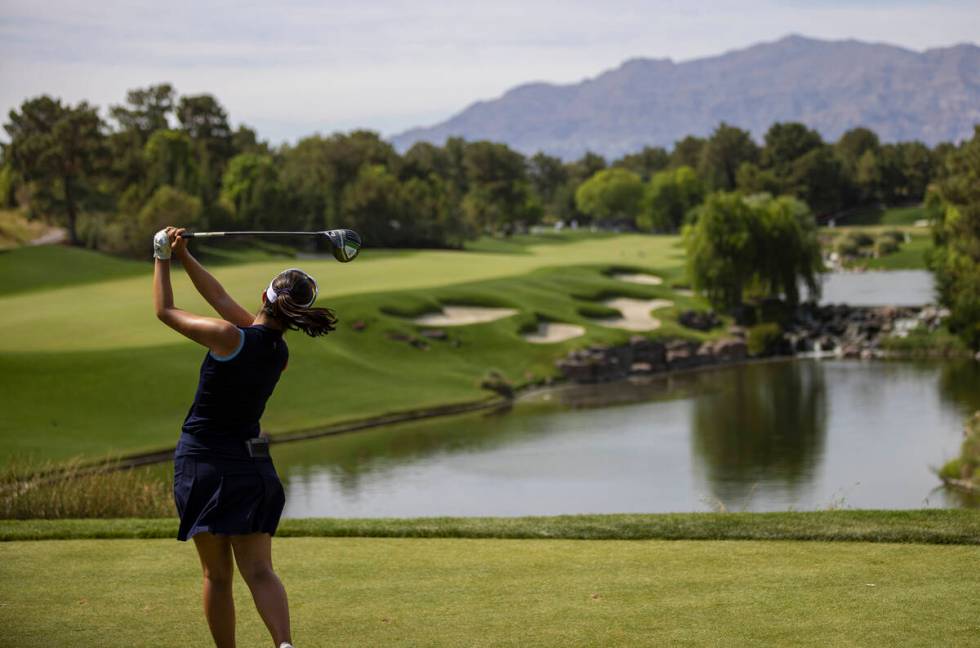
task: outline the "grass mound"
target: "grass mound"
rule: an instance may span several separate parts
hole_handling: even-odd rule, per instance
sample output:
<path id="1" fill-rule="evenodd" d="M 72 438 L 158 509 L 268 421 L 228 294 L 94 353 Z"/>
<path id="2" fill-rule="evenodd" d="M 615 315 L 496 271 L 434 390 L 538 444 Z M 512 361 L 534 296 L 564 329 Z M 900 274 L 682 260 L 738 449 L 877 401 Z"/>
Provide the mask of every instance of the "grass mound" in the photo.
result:
<path id="1" fill-rule="evenodd" d="M 152 271 L 151 264 L 123 259 L 85 249 L 56 245 L 46 245 L 21 248 L 0 252 L 0 297 L 104 282 L 141 275 L 149 276 Z"/>

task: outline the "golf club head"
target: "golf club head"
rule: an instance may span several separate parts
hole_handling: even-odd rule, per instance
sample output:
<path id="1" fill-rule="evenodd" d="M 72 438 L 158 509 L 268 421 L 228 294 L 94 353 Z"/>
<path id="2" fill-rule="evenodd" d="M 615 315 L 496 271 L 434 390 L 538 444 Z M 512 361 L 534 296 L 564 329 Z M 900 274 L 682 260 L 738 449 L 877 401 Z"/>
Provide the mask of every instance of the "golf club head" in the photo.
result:
<path id="1" fill-rule="evenodd" d="M 352 261 L 359 253 L 361 245 L 361 238 L 355 231 L 348 229 L 337 229 L 322 232 L 329 239 L 333 247 L 333 255 L 339 262 L 346 263 Z"/>

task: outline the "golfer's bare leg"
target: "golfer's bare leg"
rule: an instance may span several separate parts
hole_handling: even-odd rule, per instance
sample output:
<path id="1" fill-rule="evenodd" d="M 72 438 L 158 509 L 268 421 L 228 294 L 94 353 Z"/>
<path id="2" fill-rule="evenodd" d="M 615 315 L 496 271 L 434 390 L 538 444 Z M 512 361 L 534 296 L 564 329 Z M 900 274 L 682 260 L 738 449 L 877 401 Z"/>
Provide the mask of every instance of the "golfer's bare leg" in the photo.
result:
<path id="1" fill-rule="evenodd" d="M 273 642 L 277 648 L 282 642 L 291 642 L 288 604 L 285 589 L 272 567 L 271 552 L 271 535 L 264 533 L 258 533 L 249 535 L 231 536 L 231 541 L 235 557 L 239 570 L 251 591 L 257 609 L 272 636 Z"/>
<path id="2" fill-rule="evenodd" d="M 216 536 L 209 533 L 198 533 L 193 537 L 201 562 L 204 576 L 203 587 L 203 596 L 204 612 L 217 648 L 235 648 L 235 615 L 232 588 L 234 572 L 233 567 L 231 545 L 228 537 Z"/>

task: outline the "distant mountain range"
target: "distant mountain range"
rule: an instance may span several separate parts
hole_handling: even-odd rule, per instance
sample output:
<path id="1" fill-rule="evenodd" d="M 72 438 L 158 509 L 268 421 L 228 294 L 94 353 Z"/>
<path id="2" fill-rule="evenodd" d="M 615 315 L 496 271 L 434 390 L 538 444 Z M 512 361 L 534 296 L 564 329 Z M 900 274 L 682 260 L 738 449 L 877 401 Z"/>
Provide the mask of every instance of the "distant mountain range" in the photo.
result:
<path id="1" fill-rule="evenodd" d="M 669 147 L 684 135 L 707 135 L 722 121 L 750 130 L 759 141 L 773 121 L 800 121 L 819 131 L 827 140 L 835 140 L 843 131 L 856 126 L 870 127 L 885 141 L 920 140 L 930 144 L 969 137 L 980 118 L 980 46 L 964 44 L 919 53 L 895 46 L 854 41 L 827 41 L 793 36 L 712 57 L 679 63 L 666 59 L 633 59 L 594 78 L 567 85 L 532 83 L 514 88 L 497 99 L 475 103 L 441 124 L 409 130 L 390 139 L 400 151 L 421 140 L 441 144 L 450 136 L 501 141 L 527 154 L 543 151 L 570 160 L 589 150 L 614 157 L 652 145 Z"/>

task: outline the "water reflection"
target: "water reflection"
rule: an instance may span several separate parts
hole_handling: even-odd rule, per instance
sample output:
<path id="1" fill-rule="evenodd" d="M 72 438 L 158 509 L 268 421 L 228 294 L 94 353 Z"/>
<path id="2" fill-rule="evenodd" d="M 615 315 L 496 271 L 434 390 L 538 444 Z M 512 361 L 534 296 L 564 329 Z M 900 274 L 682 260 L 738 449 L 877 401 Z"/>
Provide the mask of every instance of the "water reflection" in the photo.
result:
<path id="1" fill-rule="evenodd" d="M 356 432 L 318 440 L 275 446 L 276 465 L 288 468 L 290 479 L 300 479 L 327 474 L 342 492 L 348 495 L 357 495 L 364 480 L 395 467 L 421 461 L 436 461 L 462 453 L 489 451 L 531 434 L 547 434 L 550 430 L 531 428 L 509 419 L 505 425 L 493 424 L 503 412 L 491 412 L 465 415 Z"/>
<path id="2" fill-rule="evenodd" d="M 938 385 L 940 397 L 945 401 L 955 406 L 964 408 L 968 413 L 980 409 L 980 391 L 977 387 L 980 383 L 980 362 L 966 359 L 943 362 Z"/>
<path id="3" fill-rule="evenodd" d="M 459 416 L 276 446 L 273 453 L 288 490 L 287 516 L 523 515 L 598 512 L 652 512 L 710 510 L 718 500 L 729 509 L 763 510 L 812 509 L 834 505 L 874 508 L 914 508 L 924 506 L 972 506 L 975 502 L 934 489 L 939 482 L 931 470 L 958 452 L 963 418 L 980 404 L 980 373 L 976 367 L 939 363 L 897 363 L 845 361 L 786 361 L 709 370 L 641 381 L 567 388 L 540 394 L 505 414 Z"/>
<path id="4" fill-rule="evenodd" d="M 714 496 L 724 502 L 744 499 L 760 480 L 777 481 L 794 493 L 811 478 L 822 456 L 826 434 L 827 402 L 823 366 L 812 362 L 783 362 L 778 364 L 758 365 L 706 374 L 705 379 L 715 387 L 695 400 L 691 426 L 693 451 L 697 455 Z"/>

